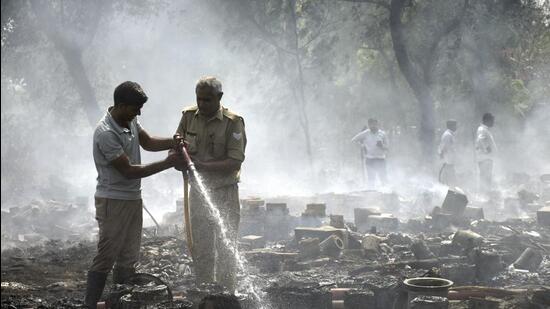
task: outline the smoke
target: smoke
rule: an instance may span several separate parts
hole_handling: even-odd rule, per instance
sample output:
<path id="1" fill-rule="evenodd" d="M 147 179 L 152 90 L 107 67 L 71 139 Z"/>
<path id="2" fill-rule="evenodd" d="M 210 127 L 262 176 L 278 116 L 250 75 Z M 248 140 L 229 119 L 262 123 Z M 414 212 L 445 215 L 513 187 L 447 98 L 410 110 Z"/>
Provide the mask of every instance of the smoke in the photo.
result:
<path id="1" fill-rule="evenodd" d="M 377 30 L 385 21 L 383 8 L 347 3 L 320 2 L 301 8 L 303 25 L 310 25 L 310 33 L 301 38 L 299 52 L 303 73 L 304 103 L 300 103 L 295 56 L 290 52 L 292 37 L 288 32 L 288 16 L 277 20 L 256 18 L 264 23 L 267 33 L 246 18 L 247 7 L 224 2 L 187 0 L 175 2 L 143 2 L 113 3 L 74 1 L 70 10 L 44 17 L 48 23 L 60 25 L 56 33 L 74 43 L 68 50 L 81 48 L 81 59 L 101 113 L 111 105 L 113 88 L 124 80 L 139 82 L 150 98 L 138 120 L 151 135 L 170 136 L 175 132 L 183 108 L 194 104 L 194 84 L 201 75 L 215 75 L 221 79 L 224 89 L 223 104 L 244 117 L 248 140 L 241 184 L 241 196 L 307 195 L 325 192 L 346 192 L 365 189 L 359 148 L 349 140 L 364 127 L 368 117 L 376 117 L 390 137 L 388 164 L 390 183 L 387 189 L 414 196 L 425 190 L 442 190 L 437 183 L 438 162 L 430 162 L 428 169 L 417 169 L 423 160 L 418 142 L 418 114 L 417 103 L 396 64 L 387 31 Z M 22 1 L 5 1 L 2 6 L 2 207 L 24 203 L 36 197 L 72 200 L 79 196 L 94 196 L 96 174 L 91 153 L 93 125 L 89 123 L 82 98 L 63 51 L 40 26 L 40 19 L 29 3 Z M 459 122 L 458 140 L 461 159 L 459 169 L 468 190 L 474 191 L 476 172 L 472 145 L 473 133 L 481 117 L 472 98 L 458 91 L 472 83 L 480 98 L 491 102 L 485 106 L 497 116 L 494 132 L 500 152 L 499 178 L 504 179 L 509 172 L 550 173 L 548 129 L 548 101 L 541 98 L 519 122 L 510 108 L 491 101 L 492 89 L 500 89 L 493 68 L 499 62 L 492 46 L 479 45 L 481 54 L 472 53 L 472 29 L 462 28 L 463 46 L 441 55 L 434 74 L 453 71 L 474 78 L 463 85 L 456 85 L 450 73 L 434 87 L 440 137 L 446 118 L 456 118 Z M 181 175 L 174 169 L 142 180 L 144 202 L 159 221 L 163 212 L 175 210 L 175 200 L 183 195 Z M 488 36 L 508 32 L 504 24 L 487 22 Z M 308 156 L 302 116 L 306 114 L 311 141 L 312 161 Z M 146 163 L 162 159 L 165 154 L 142 151 L 142 161 Z M 537 91 L 542 87 L 536 78 L 525 87 L 530 94 L 545 98 Z M 84 11 L 97 12 L 97 22 L 90 16 L 83 24 L 77 21 Z M 454 34 L 440 46 L 445 51 L 460 35 Z M 419 23 L 412 30 L 435 26 L 428 23 Z M 47 4 L 58 9 L 61 2 L 53 1 Z M 550 65 L 538 69 L 548 75 Z M 424 36 L 412 36 L 418 40 L 430 35 L 427 31 Z M 283 19 L 286 26 L 277 26 Z"/>

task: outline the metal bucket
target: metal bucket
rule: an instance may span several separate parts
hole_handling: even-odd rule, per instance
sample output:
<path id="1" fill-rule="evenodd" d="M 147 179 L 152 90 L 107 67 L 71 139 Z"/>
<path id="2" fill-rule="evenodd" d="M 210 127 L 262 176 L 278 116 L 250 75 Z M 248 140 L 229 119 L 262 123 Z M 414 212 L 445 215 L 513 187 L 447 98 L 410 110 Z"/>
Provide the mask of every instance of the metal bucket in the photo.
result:
<path id="1" fill-rule="evenodd" d="M 416 278 L 412 278 L 404 280 L 404 284 L 408 292 L 407 307 L 410 308 L 410 302 L 415 298 L 422 295 L 429 296 L 436 296 L 447 297 L 449 289 L 454 283 L 451 281 L 446 279 L 430 277 L 420 277 Z"/>

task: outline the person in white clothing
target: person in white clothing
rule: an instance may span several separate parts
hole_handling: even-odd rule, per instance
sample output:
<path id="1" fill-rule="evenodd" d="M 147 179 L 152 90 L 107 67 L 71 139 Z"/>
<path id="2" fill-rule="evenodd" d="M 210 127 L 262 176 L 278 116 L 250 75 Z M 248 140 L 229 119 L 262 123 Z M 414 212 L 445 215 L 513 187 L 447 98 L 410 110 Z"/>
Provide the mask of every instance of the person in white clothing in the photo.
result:
<path id="1" fill-rule="evenodd" d="M 485 113 L 482 118 L 482 123 L 477 130 L 475 144 L 476 156 L 480 174 L 479 184 L 481 193 L 488 195 L 491 189 L 493 168 L 494 160 L 497 149 L 492 133 L 489 129 L 493 127 L 495 118 L 491 113 Z"/>
<path id="2" fill-rule="evenodd" d="M 352 142 L 357 142 L 363 147 L 365 155 L 365 163 L 367 170 L 369 186 L 375 186 L 377 176 L 379 180 L 383 185 L 387 182 L 386 165 L 386 153 L 388 149 L 388 144 L 385 132 L 379 129 L 377 120 L 372 118 L 368 120 L 368 129 L 361 132 L 352 138 Z"/>
<path id="3" fill-rule="evenodd" d="M 442 134 L 440 144 L 438 150 L 439 156 L 443 161 L 443 165 L 440 171 L 439 176 L 439 181 L 450 186 L 456 186 L 456 169 L 455 171 L 456 157 L 455 134 L 457 127 L 457 121 L 453 119 L 449 119 L 446 123 L 447 130 Z"/>

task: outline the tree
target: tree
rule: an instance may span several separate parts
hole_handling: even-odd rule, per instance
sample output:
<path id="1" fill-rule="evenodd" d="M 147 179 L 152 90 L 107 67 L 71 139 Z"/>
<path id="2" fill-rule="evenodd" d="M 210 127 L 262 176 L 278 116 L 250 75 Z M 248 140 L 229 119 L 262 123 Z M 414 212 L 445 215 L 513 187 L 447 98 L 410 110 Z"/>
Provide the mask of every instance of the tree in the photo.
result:
<path id="1" fill-rule="evenodd" d="M 350 0 L 351 2 L 366 3 L 374 4 L 387 10 L 389 15 L 389 26 L 394 54 L 402 74 L 406 80 L 418 102 L 420 117 L 419 122 L 419 138 L 423 151 L 423 158 L 430 162 L 434 155 L 435 124 L 436 118 L 432 87 L 434 67 L 437 63 L 440 43 L 452 32 L 458 29 L 470 2 L 465 0 L 460 13 L 441 27 L 435 27 L 431 25 L 423 29 L 431 38 L 416 45 L 416 54 L 422 54 L 422 57 L 417 57 L 414 62 L 411 57 L 410 46 L 407 41 L 407 37 L 419 38 L 412 33 L 406 34 L 406 29 L 413 23 L 412 19 L 422 19 L 428 17 L 420 12 L 406 12 L 414 10 L 417 4 L 407 0 L 393 0 L 389 2 L 373 0 Z M 403 23 L 404 14 L 408 17 L 408 26 Z M 433 5 L 429 3 L 425 7 Z"/>
<path id="2" fill-rule="evenodd" d="M 82 59 L 84 51 L 93 39 L 102 16 L 108 2 L 102 0 L 98 1 L 79 1 L 61 2 L 55 3 L 43 1 L 31 1 L 30 4 L 33 11 L 37 18 L 37 29 L 42 30 L 53 44 L 55 48 L 62 56 L 66 64 L 67 71 L 73 80 L 75 88 L 80 96 L 80 100 L 87 116 L 90 126 L 94 126 L 101 114 L 96 98 L 95 92 L 92 86 Z M 73 31 L 66 31 L 69 24 Z M 60 30 L 64 27 L 64 31 Z"/>
<path id="3" fill-rule="evenodd" d="M 314 150 L 313 142 L 314 138 L 311 133 L 310 114 L 313 107 L 311 101 L 314 96 L 312 89 L 313 85 L 307 82 L 312 76 L 312 71 L 316 69 L 313 63 L 319 58 L 319 53 L 326 42 L 334 39 L 333 32 L 338 22 L 339 17 L 331 16 L 327 2 L 286 0 L 282 1 L 272 1 L 268 0 L 260 1 L 241 0 L 226 3 L 231 12 L 234 12 L 237 17 L 230 29 L 233 34 L 233 40 L 237 39 L 246 49 L 253 49 L 249 34 L 260 43 L 258 49 L 268 46 L 273 52 L 273 67 L 266 68 L 264 63 L 259 63 L 263 71 L 267 69 L 275 72 L 281 79 L 296 108 L 298 124 L 303 134 L 305 152 L 311 167 L 314 163 Z M 234 34 L 240 32 L 240 37 Z M 321 52 L 329 52 L 325 50 Z"/>
<path id="4" fill-rule="evenodd" d="M 107 29 L 112 16 L 136 14 L 144 20 L 162 4 L 157 1 L 135 1 L 129 4 L 123 1 L 40 1 L 2 1 L 2 188 L 2 202 L 32 196 L 38 189 L 49 185 L 46 173 L 59 174 L 59 165 L 68 164 L 65 160 L 68 156 L 74 168 L 74 161 L 89 154 L 74 144 L 81 145 L 84 137 L 88 136 L 102 114 L 96 98 L 97 84 L 109 79 L 113 72 L 109 70 L 96 74 L 94 61 L 102 55 L 94 44 L 97 30 Z M 61 173 L 71 170 L 64 168 Z"/>

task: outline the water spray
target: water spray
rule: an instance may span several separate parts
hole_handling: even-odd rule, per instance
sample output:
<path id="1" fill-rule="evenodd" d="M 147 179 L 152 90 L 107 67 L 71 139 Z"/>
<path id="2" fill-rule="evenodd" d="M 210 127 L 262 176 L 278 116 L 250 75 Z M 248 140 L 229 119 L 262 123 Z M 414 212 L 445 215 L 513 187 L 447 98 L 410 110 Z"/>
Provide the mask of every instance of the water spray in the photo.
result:
<path id="1" fill-rule="evenodd" d="M 264 307 L 259 295 L 250 279 L 245 266 L 245 262 L 242 257 L 241 257 L 235 244 L 231 242 L 228 236 L 227 228 L 219 210 L 215 206 L 211 199 L 200 175 L 197 171 L 195 166 L 188 153 L 184 143 L 182 141 L 178 149 L 184 157 L 187 163 L 188 176 L 184 171 L 184 209 L 186 228 L 186 233 L 189 241 L 190 239 L 189 249 L 192 250 L 192 238 L 190 222 L 189 207 L 185 207 L 186 202 L 188 206 L 188 185 L 189 177 L 193 178 L 194 183 L 206 204 L 210 213 L 215 220 L 219 228 L 220 238 L 225 246 L 231 251 L 235 258 L 238 270 L 245 275 L 244 279 L 247 291 L 259 304 L 261 309 L 265 308 Z"/>

